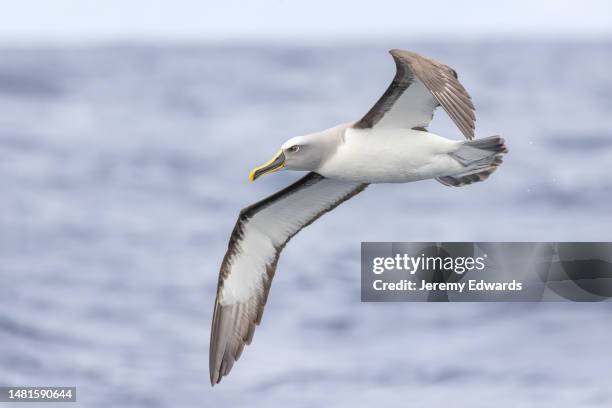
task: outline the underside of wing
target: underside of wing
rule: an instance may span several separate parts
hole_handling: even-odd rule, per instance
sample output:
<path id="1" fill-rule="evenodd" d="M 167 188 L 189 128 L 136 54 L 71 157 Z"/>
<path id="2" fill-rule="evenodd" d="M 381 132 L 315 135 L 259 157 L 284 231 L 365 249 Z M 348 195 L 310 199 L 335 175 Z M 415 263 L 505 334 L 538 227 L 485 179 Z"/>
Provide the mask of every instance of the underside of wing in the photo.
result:
<path id="1" fill-rule="evenodd" d="M 230 371 L 234 363 L 239 357 L 245 344 L 250 344 L 256 326 L 260 323 L 264 307 L 280 253 L 288 241 L 303 228 L 313 222 L 324 214 L 363 190 L 368 184 L 338 181 L 325 178 L 315 173 L 310 173 L 288 187 L 269 197 L 242 210 L 234 229 L 220 271 L 211 332 L 209 363 L 211 385 L 217 384 Z"/>
<path id="2" fill-rule="evenodd" d="M 474 107 L 468 93 L 458 80 L 456 72 L 451 68 L 432 59 L 411 52 L 400 50 L 390 50 L 396 64 L 396 74 L 392 82 L 383 95 L 364 117 L 353 126 L 357 128 L 395 127 L 408 128 L 425 128 L 431 123 L 436 106 L 442 106 L 467 139 L 472 139 L 474 135 L 475 122 Z"/>

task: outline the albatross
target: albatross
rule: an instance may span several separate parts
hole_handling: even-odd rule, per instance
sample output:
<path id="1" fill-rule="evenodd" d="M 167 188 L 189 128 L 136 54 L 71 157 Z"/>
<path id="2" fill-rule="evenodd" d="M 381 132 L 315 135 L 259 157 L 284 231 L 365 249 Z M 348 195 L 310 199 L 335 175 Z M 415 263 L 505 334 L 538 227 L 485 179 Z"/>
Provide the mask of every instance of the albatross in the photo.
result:
<path id="1" fill-rule="evenodd" d="M 458 80 L 457 72 L 448 66 L 412 52 L 395 49 L 390 51 L 396 65 L 396 74 L 386 91 L 368 112 L 358 121 L 339 125 L 316 133 L 294 137 L 285 142 L 269 162 L 252 170 L 249 175 L 250 181 L 282 169 L 308 172 L 305 176 L 282 190 L 241 210 L 220 268 L 211 332 L 209 356 L 210 381 L 213 386 L 229 373 L 245 346 L 251 343 L 255 329 L 260 322 L 281 251 L 293 236 L 320 217 L 361 192 L 371 183 L 404 183 L 433 178 L 445 186 L 459 187 L 486 180 L 502 162 L 502 155 L 507 152 L 503 138 L 496 136 L 474 140 L 475 109 L 470 96 Z M 438 105 L 443 108 L 467 140 L 451 140 L 426 131 Z"/>

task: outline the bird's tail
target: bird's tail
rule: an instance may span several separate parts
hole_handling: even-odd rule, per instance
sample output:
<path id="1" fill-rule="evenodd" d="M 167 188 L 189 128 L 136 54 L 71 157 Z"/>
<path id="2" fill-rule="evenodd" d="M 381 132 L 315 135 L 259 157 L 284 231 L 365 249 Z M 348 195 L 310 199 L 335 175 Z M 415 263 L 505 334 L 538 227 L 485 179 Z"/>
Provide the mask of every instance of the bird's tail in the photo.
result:
<path id="1" fill-rule="evenodd" d="M 486 138 L 468 141 L 466 141 L 455 151 L 448 154 L 464 166 L 463 171 L 449 176 L 438 177 L 437 180 L 444 185 L 458 187 L 482 181 L 488 178 L 497 168 L 503 162 L 502 155 L 508 152 L 503 138 L 499 136 L 491 136 Z"/>

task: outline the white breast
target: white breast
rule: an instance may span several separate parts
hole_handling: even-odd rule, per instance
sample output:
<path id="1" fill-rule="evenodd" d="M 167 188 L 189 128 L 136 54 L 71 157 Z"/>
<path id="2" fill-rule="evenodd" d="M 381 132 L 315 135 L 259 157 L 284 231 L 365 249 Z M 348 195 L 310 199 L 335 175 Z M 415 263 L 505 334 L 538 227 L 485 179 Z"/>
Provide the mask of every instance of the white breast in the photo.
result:
<path id="1" fill-rule="evenodd" d="M 386 128 L 368 129 L 358 129 L 348 128 L 345 133 L 344 142 L 330 158 L 316 171 L 325 177 L 343 180 L 373 183 L 407 182 L 436 177 L 455 172 L 462 167 L 458 162 L 446 154 L 458 148 L 462 142 L 447 139 L 428 132 L 409 129 L 390 129 Z"/>

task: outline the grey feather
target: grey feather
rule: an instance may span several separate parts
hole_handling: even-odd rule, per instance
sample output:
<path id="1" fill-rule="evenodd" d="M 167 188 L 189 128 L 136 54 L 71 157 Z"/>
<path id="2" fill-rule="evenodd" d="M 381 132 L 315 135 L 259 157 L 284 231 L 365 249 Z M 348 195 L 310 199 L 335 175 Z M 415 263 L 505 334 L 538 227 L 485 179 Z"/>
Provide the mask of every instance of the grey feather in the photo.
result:
<path id="1" fill-rule="evenodd" d="M 504 139 L 498 136 L 492 136 L 486 138 L 468 141 L 464 142 L 460 148 L 456 151 L 448 154 L 464 166 L 465 170 L 456 174 L 435 178 L 441 183 L 448 186 L 458 187 L 471 184 L 477 182 L 483 181 L 491 175 L 503 161 L 503 154 L 508 152 Z"/>
<path id="2" fill-rule="evenodd" d="M 354 128 L 371 128 L 376 126 L 402 96 L 416 81 L 420 81 L 430 92 L 431 100 L 422 100 L 423 106 L 431 106 L 432 112 L 438 106 L 442 106 L 467 139 L 474 138 L 475 120 L 474 107 L 470 96 L 458 80 L 456 72 L 451 68 L 434 60 L 412 52 L 394 49 L 390 51 L 396 63 L 396 74 L 392 82 L 382 96 L 364 117 L 354 124 Z"/>

